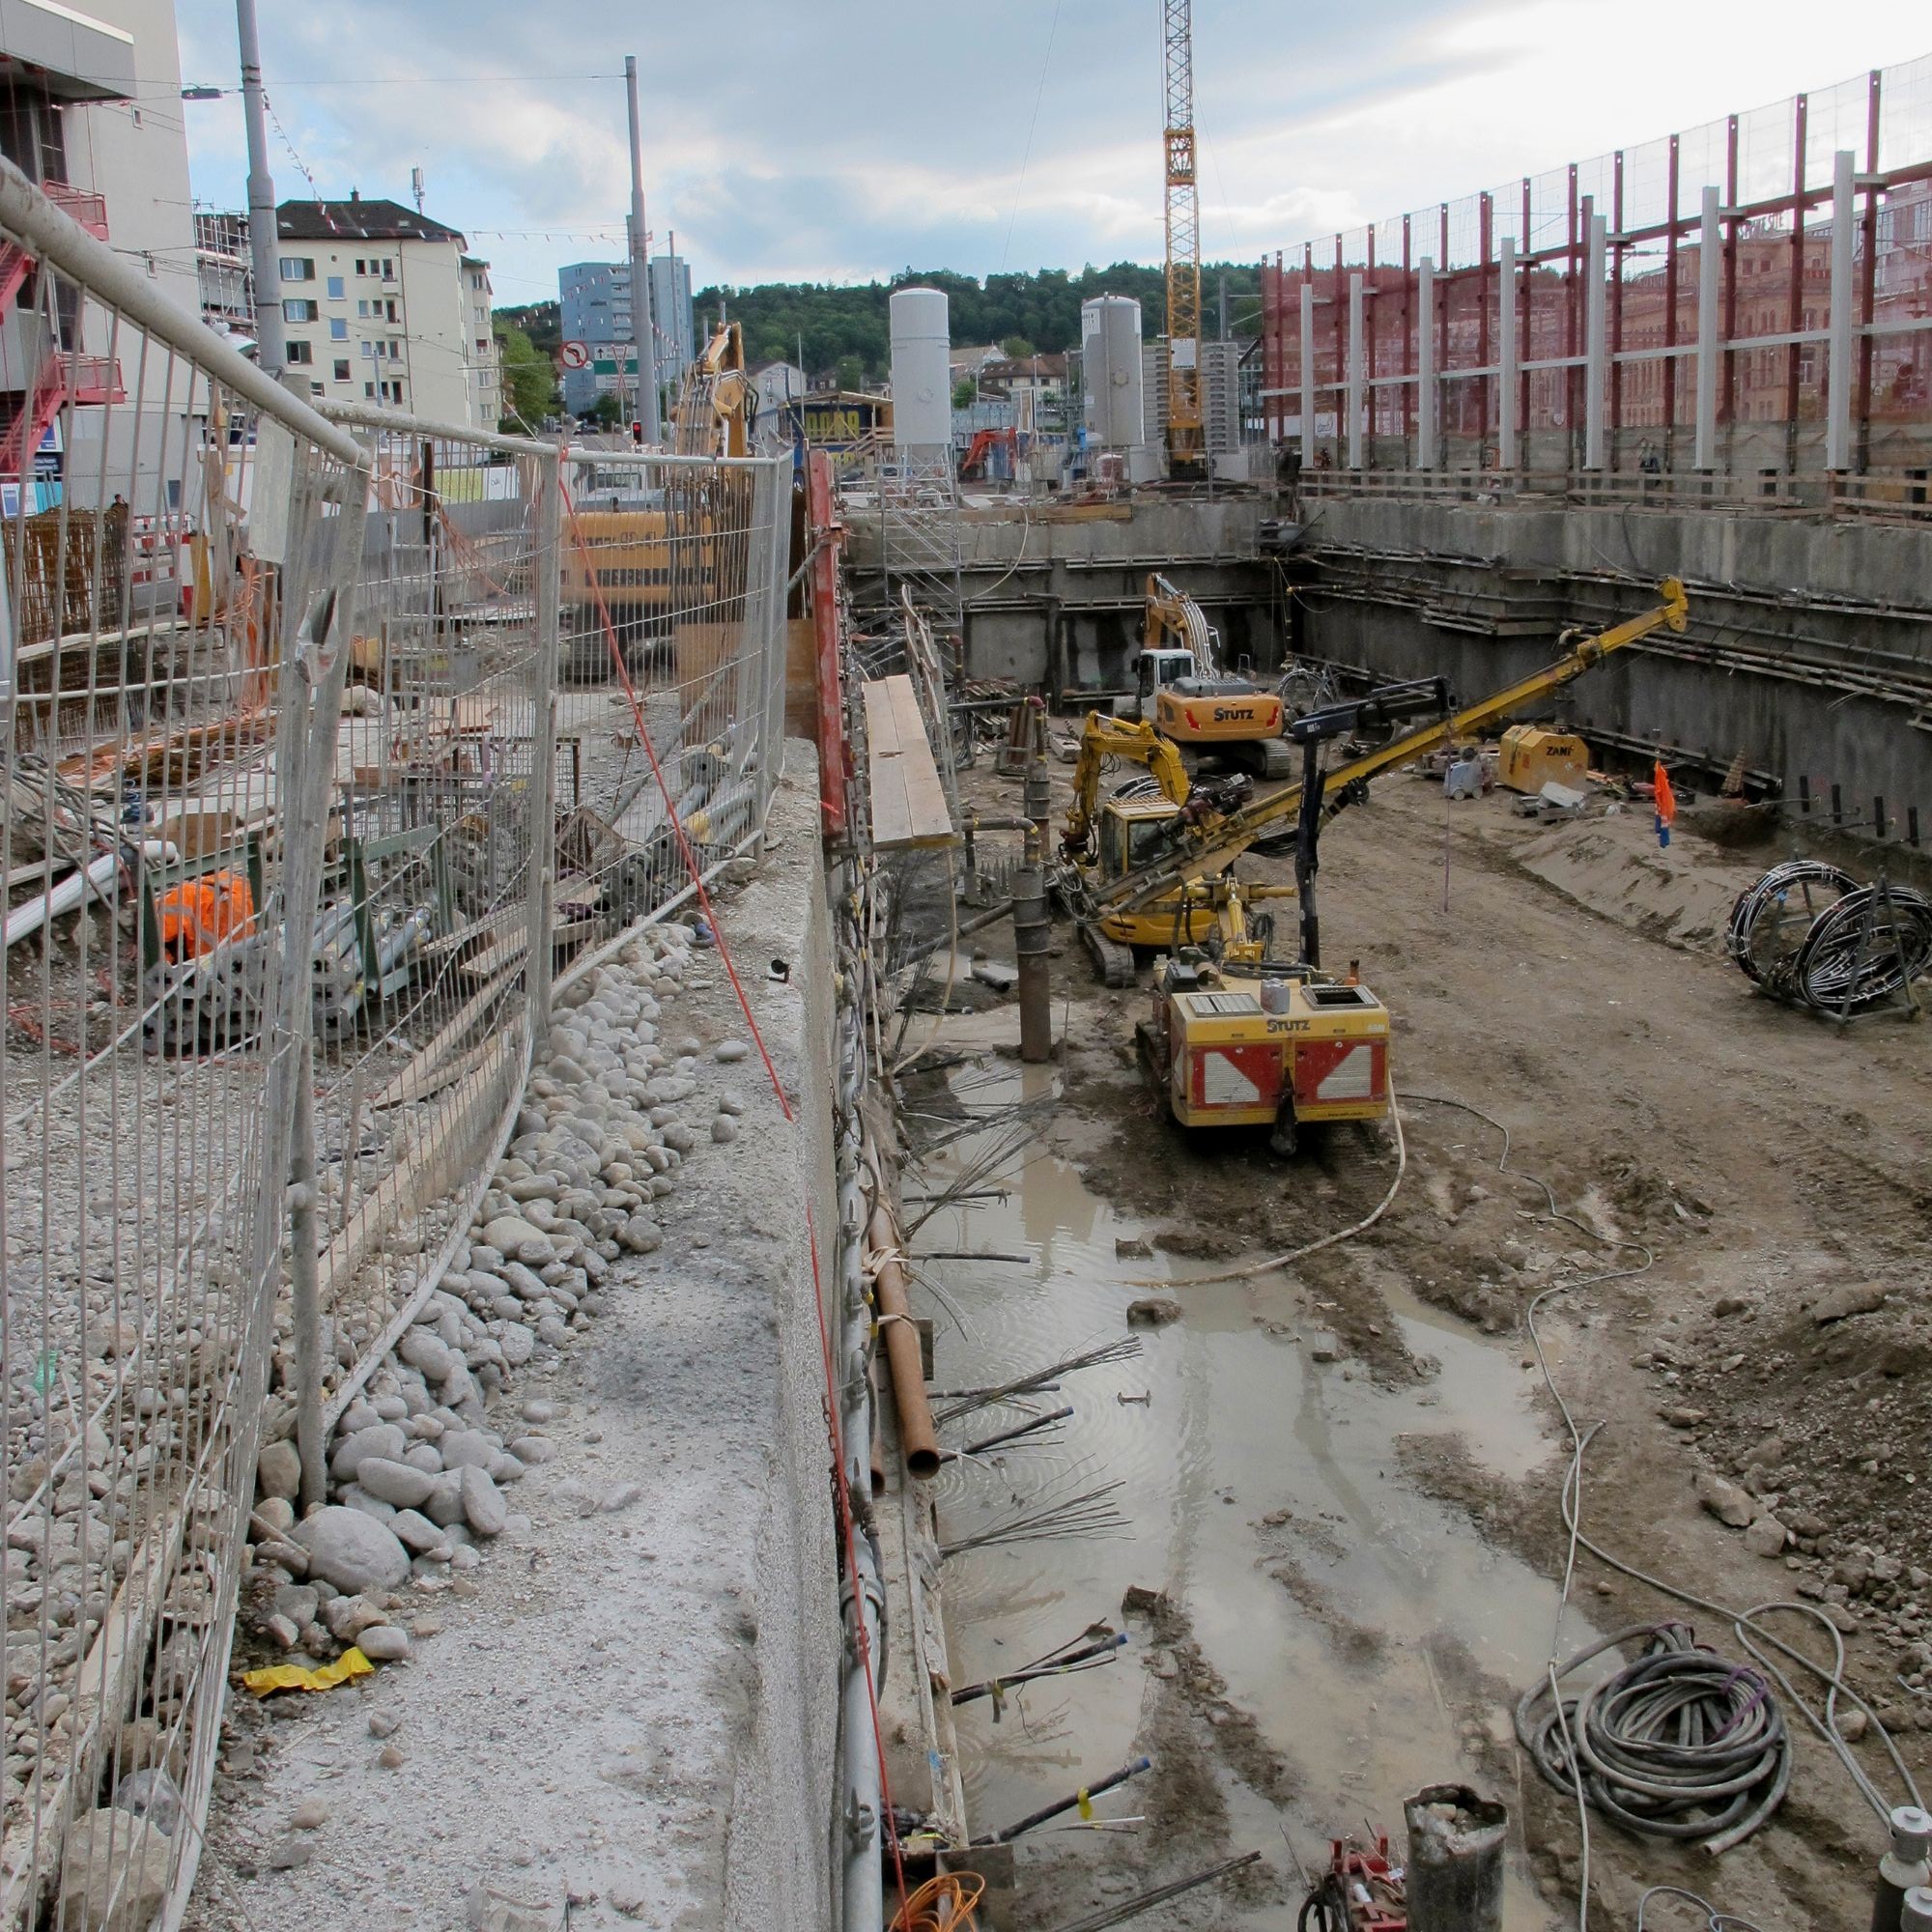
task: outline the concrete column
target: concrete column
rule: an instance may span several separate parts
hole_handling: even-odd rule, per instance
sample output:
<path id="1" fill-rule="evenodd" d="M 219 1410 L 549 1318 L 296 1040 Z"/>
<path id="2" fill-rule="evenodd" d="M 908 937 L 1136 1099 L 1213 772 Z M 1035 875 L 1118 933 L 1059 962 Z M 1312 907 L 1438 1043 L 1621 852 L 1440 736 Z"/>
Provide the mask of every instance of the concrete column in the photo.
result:
<path id="1" fill-rule="evenodd" d="M 1364 362 L 1364 277 L 1356 271 L 1350 276 L 1348 362 L 1346 390 L 1347 425 L 1347 460 L 1349 469 L 1359 470 L 1363 466 L 1363 407 L 1365 392 Z"/>
<path id="2" fill-rule="evenodd" d="M 1301 454 L 1304 468 L 1312 469 L 1316 461 L 1316 437 L 1314 358 L 1315 355 L 1314 296 L 1312 279 L 1305 274 L 1300 285 L 1299 318 L 1300 322 Z"/>
<path id="3" fill-rule="evenodd" d="M 1851 151 L 1838 151 L 1834 156 L 1826 413 L 1826 469 L 1833 473 L 1851 469 L 1854 319 L 1854 189 L 1855 158 Z"/>
<path id="4" fill-rule="evenodd" d="M 1584 469 L 1602 470 L 1605 464 L 1606 369 L 1606 219 L 1594 213 L 1590 218 L 1585 262 L 1585 291 L 1586 312 Z"/>
<path id="5" fill-rule="evenodd" d="M 1502 237 L 1499 242 L 1499 300 L 1497 421 L 1499 469 L 1514 471 L 1520 464 L 1518 413 L 1520 373 L 1519 365 L 1516 258 L 1516 242 L 1513 237 Z"/>
<path id="6" fill-rule="evenodd" d="M 1418 340 L 1417 345 L 1417 469 L 1428 470 L 1437 467 L 1437 390 L 1435 365 L 1435 301 L 1434 289 L 1435 265 L 1432 256 L 1421 256 L 1417 271 Z"/>
<path id="7" fill-rule="evenodd" d="M 1719 188 L 1708 185 L 1702 191 L 1700 226 L 1695 376 L 1695 421 L 1693 468 L 1702 472 L 1716 469 L 1717 403 L 1720 350 L 1719 339 L 1721 240 L 1719 230 Z"/>

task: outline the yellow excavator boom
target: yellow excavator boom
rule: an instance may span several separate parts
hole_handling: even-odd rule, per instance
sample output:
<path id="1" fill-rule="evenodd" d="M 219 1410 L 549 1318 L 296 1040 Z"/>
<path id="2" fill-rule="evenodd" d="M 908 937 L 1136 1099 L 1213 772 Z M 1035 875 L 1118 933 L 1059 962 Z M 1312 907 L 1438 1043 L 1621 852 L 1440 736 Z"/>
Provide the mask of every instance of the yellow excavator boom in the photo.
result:
<path id="1" fill-rule="evenodd" d="M 1574 639 L 1564 655 L 1533 674 L 1327 773 L 1329 810 L 1338 810 L 1347 787 L 1406 764 L 1442 745 L 1478 731 L 1585 673 L 1612 652 L 1665 628 L 1680 634 L 1687 628 L 1688 601 L 1681 582 L 1668 577 L 1660 583 L 1660 605 L 1600 634 Z M 1122 912 L 1178 890 L 1187 882 L 1223 873 L 1261 838 L 1297 816 L 1302 786 L 1296 781 L 1203 829 L 1203 836 L 1172 857 L 1121 877 L 1094 894 L 1094 912 Z"/>
<path id="2" fill-rule="evenodd" d="M 737 457 L 748 453 L 748 425 L 753 411 L 754 388 L 745 364 L 742 326 L 735 321 L 720 324 L 701 352 L 687 367 L 678 399 L 674 426 L 674 448 L 680 454 Z"/>
<path id="3" fill-rule="evenodd" d="M 1151 651 L 1169 648 L 1185 649 L 1194 657 L 1197 677 L 1209 678 L 1219 675 L 1213 637 L 1200 605 L 1160 573 L 1149 573 L 1145 588 L 1143 648 Z"/>
<path id="4" fill-rule="evenodd" d="M 1177 806 L 1185 805 L 1191 788 L 1179 752 L 1149 724 L 1138 719 L 1112 719 L 1097 711 L 1087 712 L 1063 844 L 1069 850 L 1086 846 L 1094 826 L 1102 762 L 1108 755 L 1145 766 L 1158 783 L 1164 796 Z"/>

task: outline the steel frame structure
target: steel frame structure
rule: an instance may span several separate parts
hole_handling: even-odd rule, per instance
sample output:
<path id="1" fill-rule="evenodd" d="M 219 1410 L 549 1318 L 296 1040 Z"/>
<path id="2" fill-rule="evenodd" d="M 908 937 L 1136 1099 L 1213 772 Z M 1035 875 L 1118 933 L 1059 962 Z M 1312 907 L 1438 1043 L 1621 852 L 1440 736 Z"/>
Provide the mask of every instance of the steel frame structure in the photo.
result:
<path id="1" fill-rule="evenodd" d="M 1705 495 L 1734 494 L 1719 477 L 1775 498 L 1819 479 L 1829 501 L 1883 499 L 1880 472 L 1899 475 L 1898 504 L 1922 510 L 1932 437 L 1932 245 L 1899 243 L 1886 209 L 1932 209 L 1932 128 L 1920 103 L 1932 77 L 1931 60 L 1871 71 L 1858 83 L 1566 168 L 1554 212 L 1548 175 L 1348 235 L 1299 251 L 1262 262 L 1264 396 L 1269 438 L 1298 441 L 1306 480 L 1324 488 L 1322 470 L 1435 473 L 1451 465 L 1494 475 L 1565 473 L 1596 484 L 1605 477 L 1699 479 Z M 1886 248 L 1921 265 L 1917 294 L 1881 296 L 1880 259 Z M 1766 191 L 1765 148 L 1782 149 L 1782 185 Z M 1885 379 L 1881 357 L 1918 373 Z"/>

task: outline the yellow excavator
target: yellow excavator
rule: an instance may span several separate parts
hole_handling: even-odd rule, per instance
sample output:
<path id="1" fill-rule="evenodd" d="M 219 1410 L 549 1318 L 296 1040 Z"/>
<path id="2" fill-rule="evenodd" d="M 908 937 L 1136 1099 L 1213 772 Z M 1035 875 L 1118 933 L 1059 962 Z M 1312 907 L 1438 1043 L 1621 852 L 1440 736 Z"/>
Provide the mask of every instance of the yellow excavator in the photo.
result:
<path id="1" fill-rule="evenodd" d="M 1303 785 L 1292 782 L 1231 812 L 1189 809 L 1164 799 L 1137 802 L 1128 826 L 1119 829 L 1108 820 L 1128 815 L 1110 800 L 1100 803 L 1094 836 L 1083 854 L 1066 857 L 1053 875 L 1054 895 L 1073 917 L 1099 976 L 1109 986 L 1125 986 L 1134 980 L 1136 948 L 1205 944 L 1210 934 L 1225 936 L 1231 923 L 1230 900 L 1237 898 L 1231 868 L 1256 842 L 1284 831 L 1300 813 Z M 1593 636 L 1565 633 L 1563 655 L 1533 674 L 1379 746 L 1324 774 L 1322 820 L 1365 794 L 1370 779 L 1410 763 L 1442 744 L 1464 741 L 1586 672 L 1609 654 L 1663 629 L 1683 633 L 1689 609 L 1681 582 L 1665 578 L 1660 587 L 1661 603 L 1641 614 Z"/>
<path id="2" fill-rule="evenodd" d="M 1086 715 L 1061 847 L 1063 865 L 1088 874 L 1119 876 L 1164 854 L 1177 820 L 1223 821 L 1252 799 L 1252 781 L 1240 774 L 1190 781 L 1179 748 L 1148 722 L 1091 711 Z M 1222 946 L 1240 947 L 1246 936 L 1239 890 L 1217 906 L 1205 900 L 1183 903 L 1179 917 L 1158 924 L 1153 916 L 1136 923 L 1136 945 L 1166 946 L 1203 943 L 1216 928 Z M 1142 768 L 1144 775 L 1117 786 L 1105 800 L 1100 797 L 1101 778 L 1109 761 Z M 1255 887 L 1262 896 L 1289 895 L 1291 887 Z"/>
<path id="3" fill-rule="evenodd" d="M 673 422 L 673 448 L 678 454 L 739 457 L 748 454 L 751 430 L 756 412 L 756 388 L 746 367 L 742 326 L 735 321 L 719 324 L 702 352 L 687 367 L 680 389 Z"/>
<path id="4" fill-rule="evenodd" d="M 1158 572 L 1146 579 L 1142 644 L 1132 661 L 1135 694 L 1119 704 L 1117 716 L 1141 719 L 1177 746 L 1190 774 L 1207 763 L 1226 764 L 1266 780 L 1288 777 L 1293 765 L 1281 735 L 1284 707 L 1278 695 L 1262 690 L 1247 678 L 1226 674 L 1219 664 L 1219 639 L 1197 602 Z"/>

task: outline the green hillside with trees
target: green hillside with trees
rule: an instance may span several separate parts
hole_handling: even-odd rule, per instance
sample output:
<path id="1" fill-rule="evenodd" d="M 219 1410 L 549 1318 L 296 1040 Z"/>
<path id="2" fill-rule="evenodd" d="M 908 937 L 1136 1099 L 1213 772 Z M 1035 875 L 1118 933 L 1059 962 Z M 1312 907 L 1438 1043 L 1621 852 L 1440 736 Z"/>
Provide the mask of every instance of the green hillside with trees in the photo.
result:
<path id="1" fill-rule="evenodd" d="M 1164 272 L 1157 267 L 1121 262 L 1107 267 L 993 274 L 981 280 L 942 270 L 904 272 L 889 281 L 855 285 L 807 284 L 711 285 L 695 293 L 700 338 L 706 333 L 721 305 L 744 326 L 748 356 L 754 365 L 777 359 L 800 360 L 813 378 L 831 374 L 842 387 L 863 387 L 884 382 L 889 364 L 889 298 L 895 289 L 912 284 L 941 288 L 950 298 L 952 338 L 955 344 L 1000 343 L 1013 354 L 1053 353 L 1078 347 L 1080 303 L 1102 293 L 1129 296 L 1142 302 L 1146 333 L 1159 333 L 1164 308 Z M 1219 289 L 1225 274 L 1230 334 L 1251 335 L 1259 323 L 1259 270 L 1254 264 L 1210 264 L 1203 273 L 1203 333 L 1211 339 L 1219 333 Z M 497 322 L 523 333 L 536 352 L 548 355 L 558 341 L 555 301 L 496 310 Z"/>
<path id="2" fill-rule="evenodd" d="M 995 274 L 980 280 L 947 270 L 906 271 L 889 281 L 859 285 L 801 284 L 722 285 L 696 292 L 699 319 L 715 317 L 721 300 L 745 328 L 748 355 L 755 364 L 774 359 L 800 360 L 813 377 L 834 372 L 840 386 L 862 386 L 885 380 L 889 359 L 889 295 L 910 284 L 939 288 L 950 297 L 952 340 L 956 344 L 1001 343 L 1012 353 L 1053 353 L 1078 347 L 1080 305 L 1103 293 L 1129 296 L 1142 302 L 1146 333 L 1158 333 L 1164 307 L 1164 275 L 1159 267 L 1121 262 L 1107 267 Z M 1226 274 L 1230 334 L 1253 334 L 1259 314 L 1259 270 L 1254 264 L 1211 264 L 1203 273 L 1203 331 L 1210 339 L 1218 333 L 1220 276 Z"/>

